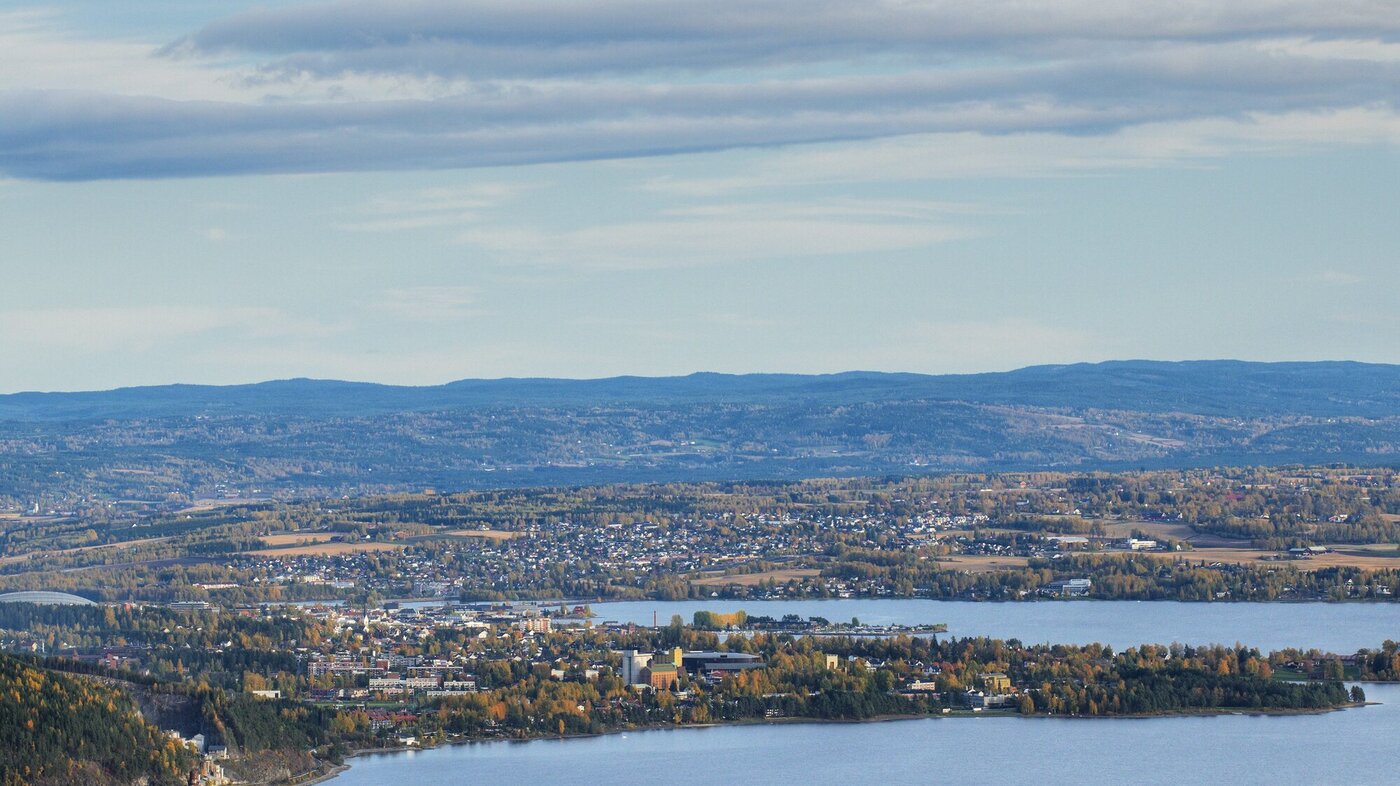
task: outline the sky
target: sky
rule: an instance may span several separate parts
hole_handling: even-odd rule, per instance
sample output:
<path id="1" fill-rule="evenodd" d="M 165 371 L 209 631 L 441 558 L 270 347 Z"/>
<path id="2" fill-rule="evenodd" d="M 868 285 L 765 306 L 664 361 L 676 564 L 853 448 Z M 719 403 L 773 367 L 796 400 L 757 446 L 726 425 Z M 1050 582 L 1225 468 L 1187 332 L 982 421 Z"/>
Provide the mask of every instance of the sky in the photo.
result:
<path id="1" fill-rule="evenodd" d="M 1122 358 L 1400 361 L 1400 17 L 1393 0 L 877 0 L 857 4 L 832 0 L 334 0 L 323 2 L 12 0 L 0 5 L 0 392 L 320 377 L 421 385 L 473 377 L 875 370 L 956 373 Z"/>

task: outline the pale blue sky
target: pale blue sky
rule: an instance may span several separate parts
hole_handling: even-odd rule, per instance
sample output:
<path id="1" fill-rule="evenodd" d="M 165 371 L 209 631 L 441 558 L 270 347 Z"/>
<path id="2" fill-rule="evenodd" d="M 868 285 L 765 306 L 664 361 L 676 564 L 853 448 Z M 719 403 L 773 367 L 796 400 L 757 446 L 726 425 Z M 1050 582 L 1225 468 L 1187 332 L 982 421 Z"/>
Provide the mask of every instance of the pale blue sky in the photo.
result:
<path id="1" fill-rule="evenodd" d="M 1400 114 L 1400 20 L 1387 2 L 1116 3 L 1105 0 L 871 4 L 854 11 L 834 2 L 350 2 L 237 5 L 140 1 L 125 4 L 62 2 L 0 12 L 0 392 L 176 382 L 227 383 L 303 375 L 420 384 L 466 377 L 679 374 L 697 370 L 826 372 L 854 369 L 960 372 L 1111 358 L 1352 359 L 1400 363 Z"/>

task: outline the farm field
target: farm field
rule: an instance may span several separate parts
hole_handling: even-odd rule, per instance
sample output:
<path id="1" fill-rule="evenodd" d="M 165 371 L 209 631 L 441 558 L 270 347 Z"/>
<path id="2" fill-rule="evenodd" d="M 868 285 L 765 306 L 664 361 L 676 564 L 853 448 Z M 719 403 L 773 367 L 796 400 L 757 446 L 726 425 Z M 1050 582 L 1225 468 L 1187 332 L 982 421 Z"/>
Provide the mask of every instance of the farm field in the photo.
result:
<path id="1" fill-rule="evenodd" d="M 270 548 L 243 552 L 251 555 L 272 557 L 295 556 L 331 556 L 355 553 L 396 551 L 402 550 L 405 546 L 398 543 L 368 542 L 347 543 L 343 542 L 325 542 L 284 548 Z"/>
<path id="2" fill-rule="evenodd" d="M 1106 524 L 1104 529 L 1107 536 L 1113 538 L 1128 538 L 1136 531 L 1145 532 L 1159 539 L 1169 538 L 1188 542 L 1197 548 L 1249 548 L 1249 540 L 1229 538 L 1207 533 L 1198 532 L 1188 524 L 1176 522 L 1146 521 L 1131 521 Z"/>
<path id="3" fill-rule="evenodd" d="M 1027 557 L 1006 556 L 958 555 L 938 558 L 937 562 L 942 568 L 973 573 L 983 573 L 1011 569 L 1021 569 L 1027 567 L 1029 561 Z"/>
<path id="4" fill-rule="evenodd" d="M 447 531 L 440 534 L 455 537 L 477 537 L 499 542 L 522 536 L 527 533 L 514 531 L 483 529 L 459 529 Z"/>
<path id="5" fill-rule="evenodd" d="M 1200 548 L 1187 552 L 1172 554 L 1171 558 L 1193 562 L 1218 562 L 1232 564 L 1272 563 L 1280 566 L 1287 565 L 1300 570 L 1309 571 L 1332 567 L 1352 567 L 1370 569 L 1400 568 L 1400 554 L 1358 549 L 1345 549 L 1300 560 L 1278 559 L 1280 553 L 1246 548 Z"/>
<path id="6" fill-rule="evenodd" d="M 181 514 L 212 511 L 221 508 L 242 505 L 253 505 L 268 502 L 266 498 L 226 498 L 196 499 L 188 506 L 175 512 Z"/>
<path id="7" fill-rule="evenodd" d="M 335 537 L 335 533 L 317 532 L 295 532 L 264 536 L 260 540 L 267 547 L 279 547 L 303 544 L 313 544 L 329 542 Z"/>

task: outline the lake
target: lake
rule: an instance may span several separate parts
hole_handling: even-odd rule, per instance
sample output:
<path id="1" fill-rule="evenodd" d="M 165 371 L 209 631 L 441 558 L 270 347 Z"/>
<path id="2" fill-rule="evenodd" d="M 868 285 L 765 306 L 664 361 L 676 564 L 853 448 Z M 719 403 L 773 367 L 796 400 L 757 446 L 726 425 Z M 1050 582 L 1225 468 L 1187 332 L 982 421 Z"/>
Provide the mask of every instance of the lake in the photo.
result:
<path id="1" fill-rule="evenodd" d="M 656 602 L 652 601 L 597 603 L 590 605 L 598 619 L 650 625 L 654 614 L 663 626 L 676 613 L 689 623 L 695 610 L 726 611 L 745 610 L 748 614 L 780 617 L 785 614 L 824 617 L 836 623 L 858 617 L 862 623 L 911 625 L 942 622 L 948 625 L 947 635 L 960 637 L 981 635 L 1004 639 L 1017 638 L 1029 643 L 1045 642 L 1083 644 L 1098 642 L 1120 648 L 1145 643 L 1232 644 L 1240 642 L 1266 651 L 1288 647 L 1311 647 L 1345 653 L 1379 645 L 1386 639 L 1400 640 L 1400 603 L 1206 603 L 1115 601 L 964 602 L 920 599 L 845 599 L 841 600 Z"/>
<path id="2" fill-rule="evenodd" d="M 967 783 L 1156 783 L 1223 782 L 1239 784 L 1400 783 L 1394 752 L 1400 733 L 1400 685 L 1364 685 L 1369 700 L 1383 704 L 1319 715 L 1271 716 L 1238 715 L 1139 719 L 1064 719 L 1007 717 L 937 718 L 866 724 L 789 724 L 634 732 L 581 739 L 482 743 L 356 758 L 347 772 L 329 782 L 332 786 L 369 786 L 390 783 L 441 786 L 469 783 L 596 784 L 654 786 L 658 783 L 707 781 L 733 786 L 787 782 L 806 784 Z M 592 604 L 599 618 L 650 624 L 654 610 L 663 624 L 675 613 L 688 620 L 697 609 L 779 616 L 790 613 L 883 624 L 948 623 L 950 636 L 984 635 L 1035 642 L 1106 643 L 1118 648 L 1145 642 L 1246 643 L 1266 650 L 1297 645 L 1346 652 L 1400 638 L 1400 606 L 1389 604 L 1222 604 L 1091 601 L 1012 603 L 856 599 L 824 601 L 625 602 Z"/>
<path id="3" fill-rule="evenodd" d="M 636 786 L 705 782 L 737 786 L 779 783 L 820 784 L 970 783 L 1115 783 L 1176 784 L 1198 782 L 1250 784 L 1400 783 L 1393 748 L 1400 736 L 1400 685 L 1366 685 L 1368 698 L 1384 704 L 1319 715 L 1281 716 L 1225 716 L 1134 719 L 1063 719 L 1006 717 L 938 718 L 863 724 L 789 724 L 634 732 L 581 739 L 478 743 L 410 753 L 381 754 L 354 758 L 350 770 L 329 782 L 332 786 L 376 786 L 393 783 L 445 786 L 467 783 Z"/>

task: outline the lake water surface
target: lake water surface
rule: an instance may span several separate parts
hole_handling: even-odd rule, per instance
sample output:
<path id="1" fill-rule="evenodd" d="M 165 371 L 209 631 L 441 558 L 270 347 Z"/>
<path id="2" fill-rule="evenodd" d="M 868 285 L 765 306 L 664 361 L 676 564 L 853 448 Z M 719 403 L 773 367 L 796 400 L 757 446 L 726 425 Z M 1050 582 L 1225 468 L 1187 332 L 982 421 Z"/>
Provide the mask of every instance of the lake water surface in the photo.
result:
<path id="1" fill-rule="evenodd" d="M 329 782 L 332 786 L 503 784 L 646 786 L 679 783 L 710 783 L 739 786 L 785 783 L 842 785 L 936 783 L 985 784 L 1048 783 L 1225 784 L 1400 784 L 1400 685 L 1367 685 L 1368 698 L 1384 704 L 1319 715 L 1281 716 L 1225 716 L 1136 719 L 1063 719 L 1006 717 L 938 718 L 863 724 L 790 724 L 633 732 L 582 739 L 479 743 L 411 753 L 383 754 L 354 758 L 350 770 Z"/>
<path id="2" fill-rule="evenodd" d="M 404 783 L 439 786 L 474 783 L 645 786 L 666 783 L 771 784 L 1054 783 L 1400 784 L 1400 685 L 1364 685 L 1369 700 L 1382 704 L 1320 715 L 1274 716 L 1238 715 L 1142 719 L 938 718 L 867 724 L 788 724 L 633 732 L 582 739 L 484 743 L 355 758 L 349 771 L 328 782 L 333 786 L 365 786 Z M 1267 649 L 1298 645 L 1347 652 L 1400 638 L 1400 606 L 1387 604 L 1214 604 L 1111 602 L 972 603 L 922 600 L 841 600 L 837 601 L 649 602 L 593 604 L 599 618 L 650 624 L 654 610 L 663 623 L 676 613 L 688 620 L 697 608 L 778 616 L 789 613 L 874 623 L 948 623 L 950 635 L 985 635 L 1034 642 L 1107 643 L 1119 648 L 1144 642 L 1245 643 Z"/>
<path id="3" fill-rule="evenodd" d="M 654 614 L 662 625 L 677 613 L 688 623 L 696 610 L 727 611 L 745 610 L 749 615 L 823 617 L 838 623 L 857 617 L 862 623 L 901 624 L 947 623 L 949 636 L 987 636 L 1004 639 L 1017 638 L 1028 643 L 1104 643 L 1119 648 L 1145 643 L 1230 644 L 1240 642 L 1266 651 L 1288 647 L 1311 647 L 1350 654 L 1363 647 L 1376 647 L 1387 639 L 1400 640 L 1400 603 L 1206 603 L 1114 601 L 969 602 L 916 599 L 853 599 L 845 600 L 775 601 L 630 602 L 598 603 L 591 606 L 598 619 L 650 625 Z"/>

